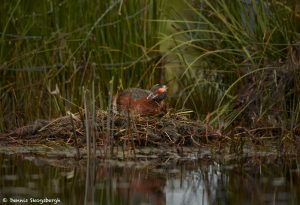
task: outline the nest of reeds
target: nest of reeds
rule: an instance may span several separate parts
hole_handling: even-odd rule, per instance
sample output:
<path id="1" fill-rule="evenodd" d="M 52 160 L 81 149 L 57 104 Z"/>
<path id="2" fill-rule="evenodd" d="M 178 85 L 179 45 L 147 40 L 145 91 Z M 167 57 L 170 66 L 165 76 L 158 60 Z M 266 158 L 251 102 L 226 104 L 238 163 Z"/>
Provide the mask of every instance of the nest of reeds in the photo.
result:
<path id="1" fill-rule="evenodd" d="M 144 146 L 175 145 L 196 146 L 214 139 L 220 139 L 221 135 L 216 132 L 209 126 L 202 122 L 192 120 L 189 116 L 192 112 L 186 111 L 172 113 L 168 113 L 162 116 L 145 117 L 114 114 L 109 114 L 105 111 L 98 111 L 94 119 L 89 120 L 82 114 L 78 113 L 69 115 L 49 121 L 43 120 L 36 120 L 33 124 L 18 128 L 10 133 L 3 135 L 1 141 L 7 144 L 24 144 L 28 145 L 35 144 L 42 144 L 52 142 L 61 142 L 80 147 L 84 147 L 86 143 L 87 137 L 94 136 L 95 140 L 97 146 L 102 146 L 108 144 L 121 145 L 124 143 L 134 143 L 135 146 Z"/>

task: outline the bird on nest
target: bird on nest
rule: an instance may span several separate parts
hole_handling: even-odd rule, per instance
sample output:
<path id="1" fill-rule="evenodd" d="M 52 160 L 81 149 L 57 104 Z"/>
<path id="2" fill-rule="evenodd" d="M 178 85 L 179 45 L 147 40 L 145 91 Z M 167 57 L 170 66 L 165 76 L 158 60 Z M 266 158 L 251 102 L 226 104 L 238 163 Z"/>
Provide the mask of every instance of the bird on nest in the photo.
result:
<path id="1" fill-rule="evenodd" d="M 167 85 L 156 84 L 149 90 L 137 88 L 129 88 L 122 91 L 115 96 L 113 100 L 113 106 L 115 111 L 122 113 L 133 113 L 138 115 L 145 116 L 156 115 L 162 113 L 166 110 L 166 106 L 164 100 L 167 96 Z"/>

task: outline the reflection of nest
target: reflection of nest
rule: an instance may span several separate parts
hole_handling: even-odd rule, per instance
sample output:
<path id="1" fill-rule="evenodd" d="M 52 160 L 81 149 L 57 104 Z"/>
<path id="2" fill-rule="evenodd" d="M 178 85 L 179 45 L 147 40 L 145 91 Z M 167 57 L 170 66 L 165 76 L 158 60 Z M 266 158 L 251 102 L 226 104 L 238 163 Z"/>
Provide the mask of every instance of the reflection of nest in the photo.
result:
<path id="1" fill-rule="evenodd" d="M 180 112 L 171 114 L 169 113 L 161 117 L 138 117 L 119 115 L 108 116 L 107 112 L 99 111 L 97 113 L 95 131 L 96 141 L 98 146 L 104 145 L 109 141 L 106 139 L 113 139 L 113 144 L 133 143 L 140 146 L 152 145 L 197 145 L 208 140 L 220 137 L 220 135 L 215 132 L 209 127 L 200 122 L 191 120 L 188 116 L 189 112 Z M 0 136 L 1 143 L 12 144 L 43 144 L 49 142 L 66 143 L 74 146 L 77 140 L 78 145 L 82 147 L 86 141 L 85 117 L 79 114 L 76 114 L 71 116 L 65 116 L 51 121 L 39 120 L 35 121 L 32 125 L 25 126 L 17 129 L 11 133 Z"/>

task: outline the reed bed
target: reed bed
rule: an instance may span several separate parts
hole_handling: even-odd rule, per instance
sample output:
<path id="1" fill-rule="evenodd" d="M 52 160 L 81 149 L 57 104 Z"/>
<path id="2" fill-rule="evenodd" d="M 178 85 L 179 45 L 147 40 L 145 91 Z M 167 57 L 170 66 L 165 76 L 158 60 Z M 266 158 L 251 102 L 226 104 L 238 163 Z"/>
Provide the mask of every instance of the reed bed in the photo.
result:
<path id="1" fill-rule="evenodd" d="M 215 1 L 204 0 L 200 2 L 188 1 L 182 1 L 179 6 L 186 9 L 170 9 L 173 19 L 169 21 L 173 33 L 163 39 L 173 45 L 170 50 L 172 59 L 181 62 L 177 72 L 173 72 L 174 66 L 170 70 L 169 75 L 170 79 L 175 79 L 178 97 L 173 106 L 179 108 L 183 107 L 195 110 L 196 118 L 204 120 L 208 119 L 210 126 L 229 134 L 233 133 L 236 127 L 243 127 L 250 130 L 274 128 L 274 132 L 283 137 L 297 137 L 299 130 L 299 107 L 299 81 L 300 66 L 299 21 L 299 2 L 290 2 L 284 5 L 279 1 L 258 0 L 232 1 L 227 0 Z"/>
<path id="2" fill-rule="evenodd" d="M 95 89 L 96 106 L 106 110 L 108 99 L 109 83 L 114 76 L 114 94 L 118 90 L 130 87 L 149 87 L 155 83 L 159 82 L 161 68 L 155 65 L 159 56 L 159 46 L 152 47 L 156 44 L 161 27 L 158 22 L 151 22 L 150 19 L 162 18 L 163 1 L 120 1 L 107 1 L 97 0 L 89 2 L 67 0 L 62 2 L 58 0 L 44 1 L 39 2 L 14 0 L 9 2 L 3 2 L 0 11 L 1 15 L 0 23 L 0 131 L 4 132 L 28 124 L 40 118 L 51 119 L 66 115 L 67 111 L 76 112 L 84 106 L 83 99 L 83 87 L 90 90 Z"/>

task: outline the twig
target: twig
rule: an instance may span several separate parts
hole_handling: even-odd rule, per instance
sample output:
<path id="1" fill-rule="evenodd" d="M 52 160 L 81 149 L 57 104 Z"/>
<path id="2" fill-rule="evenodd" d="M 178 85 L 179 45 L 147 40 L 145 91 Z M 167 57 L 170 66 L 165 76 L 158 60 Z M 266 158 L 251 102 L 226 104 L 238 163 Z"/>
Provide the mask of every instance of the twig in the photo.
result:
<path id="1" fill-rule="evenodd" d="M 77 139 L 78 136 L 77 136 L 73 120 L 72 113 L 69 113 L 70 119 L 70 120 L 72 127 L 74 139 L 76 151 L 76 158 L 79 159 L 80 159 L 80 155 L 81 157 L 80 153 Z"/>
<path id="2" fill-rule="evenodd" d="M 113 135 L 112 131 L 111 126 L 113 122 L 113 113 L 112 106 L 113 94 L 113 90 L 114 76 L 113 76 L 110 82 L 109 97 L 108 103 L 107 120 L 107 135 L 106 133 L 107 140 L 107 144 L 109 148 L 110 146 L 110 158 L 113 154 Z M 105 148 L 105 152 L 107 153 L 107 145 Z"/>

